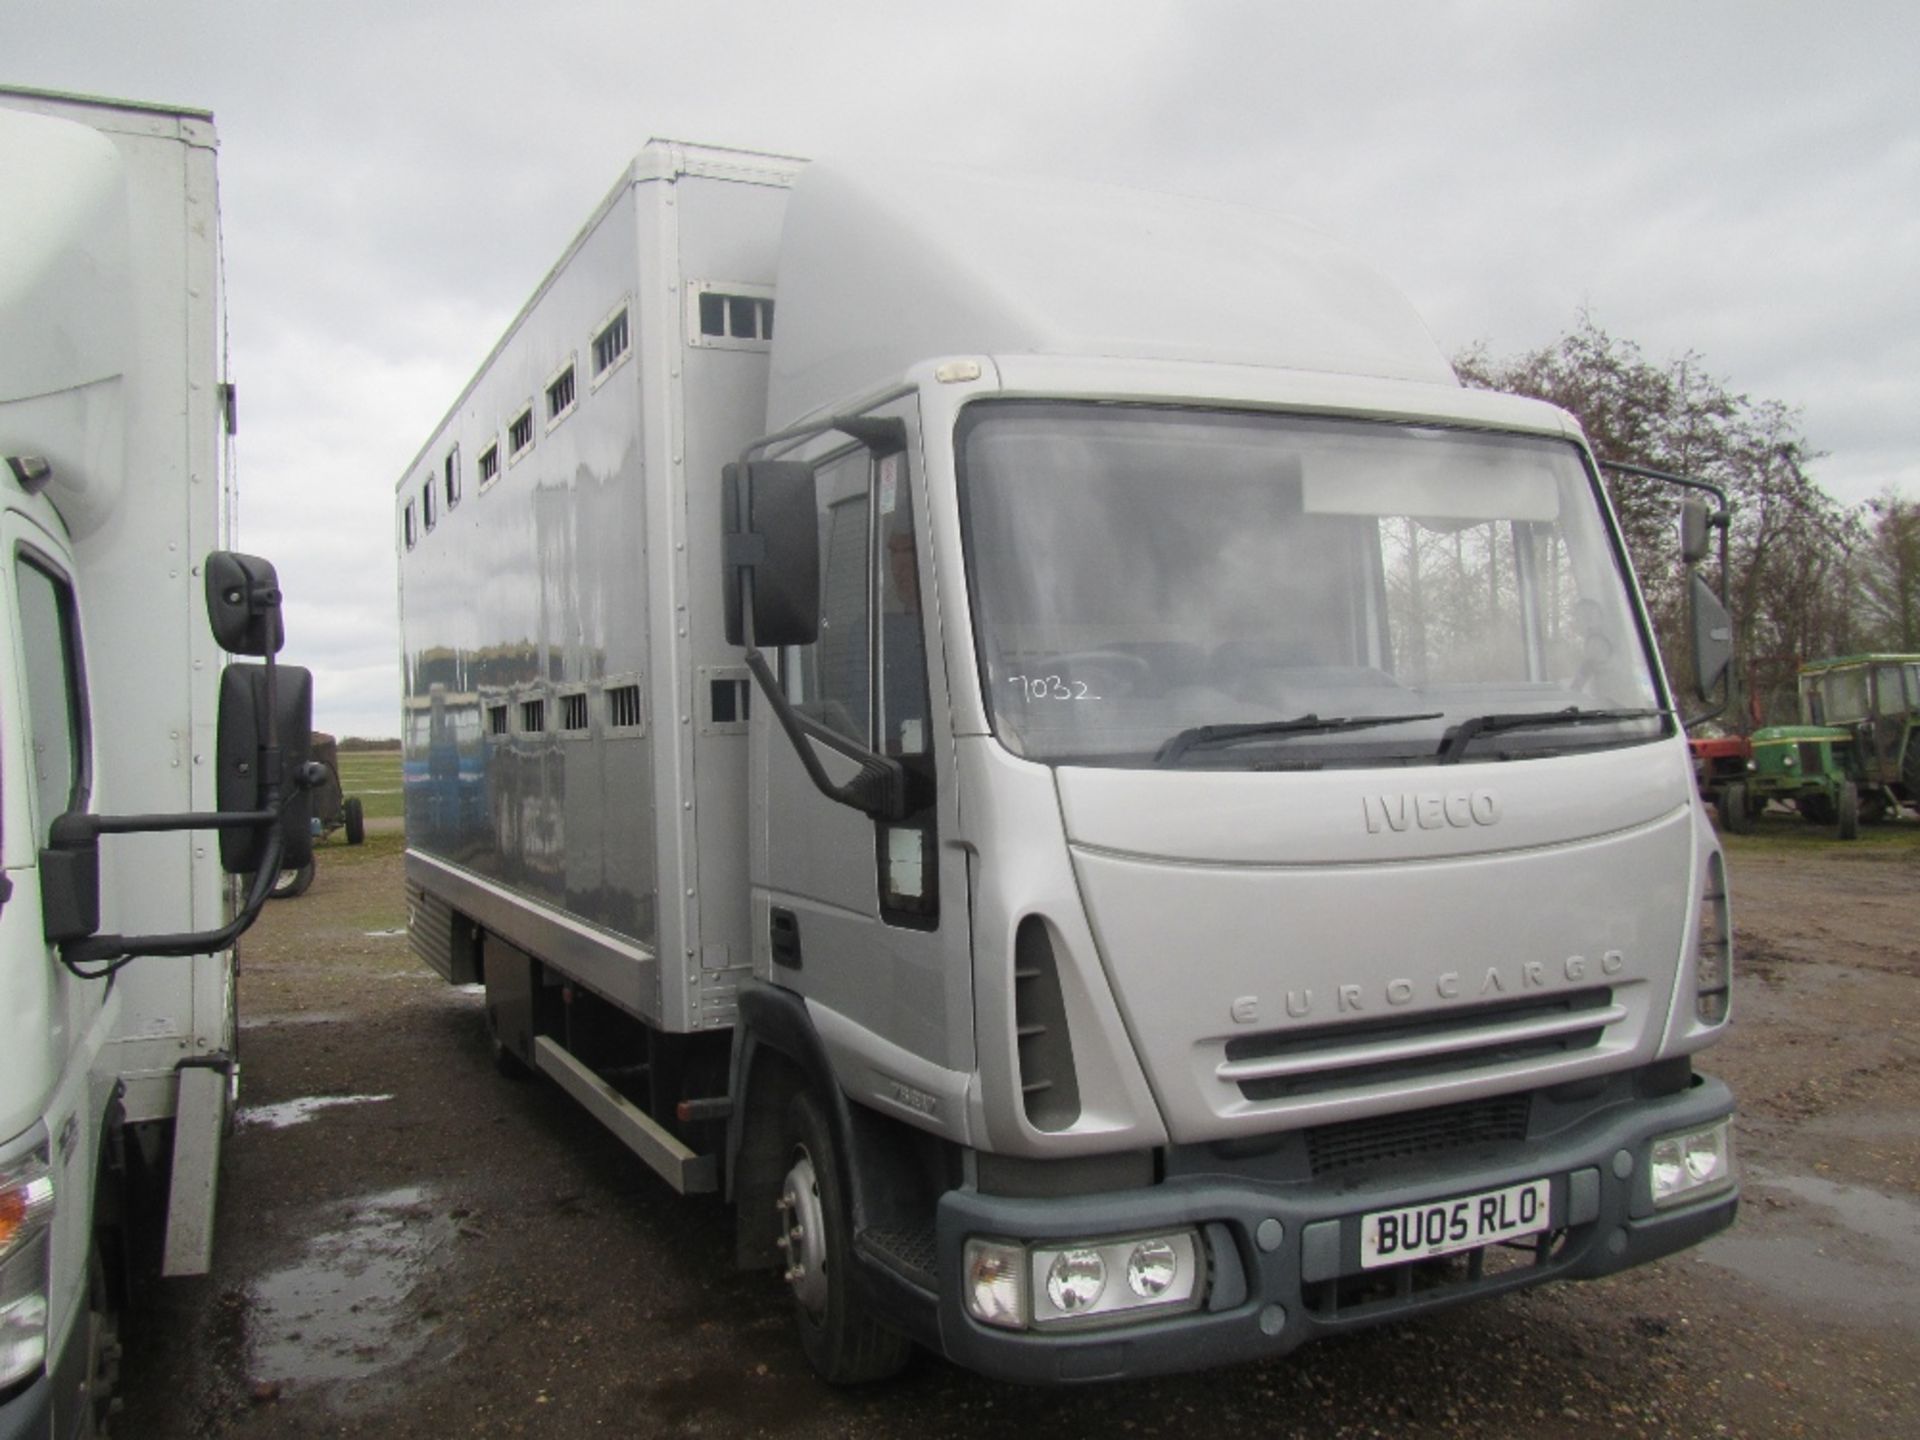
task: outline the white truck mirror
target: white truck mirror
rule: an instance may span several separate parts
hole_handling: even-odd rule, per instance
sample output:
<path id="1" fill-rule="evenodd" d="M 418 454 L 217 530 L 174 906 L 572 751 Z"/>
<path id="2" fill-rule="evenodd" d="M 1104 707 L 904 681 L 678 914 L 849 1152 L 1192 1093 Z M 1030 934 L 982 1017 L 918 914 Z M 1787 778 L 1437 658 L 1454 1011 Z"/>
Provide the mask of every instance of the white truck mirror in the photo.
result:
<path id="1" fill-rule="evenodd" d="M 223 813 L 259 812 L 266 807 L 267 753 L 274 730 L 269 728 L 266 666 L 234 663 L 222 673 L 217 718 L 217 755 L 216 804 Z M 278 794 L 289 797 L 280 813 L 279 828 L 283 837 L 279 868 L 299 868 L 312 858 L 312 791 L 298 782 L 308 762 L 311 736 L 312 674 L 304 667 L 277 666 Z M 228 874 L 251 875 L 258 869 L 265 852 L 270 826 L 255 824 L 220 827 L 221 866 Z"/>
<path id="2" fill-rule="evenodd" d="M 279 653 L 284 637 L 280 617 L 280 592 L 274 565 L 259 557 L 220 551 L 209 553 L 204 569 L 208 618 L 217 643 L 230 654 L 263 657 Z"/>

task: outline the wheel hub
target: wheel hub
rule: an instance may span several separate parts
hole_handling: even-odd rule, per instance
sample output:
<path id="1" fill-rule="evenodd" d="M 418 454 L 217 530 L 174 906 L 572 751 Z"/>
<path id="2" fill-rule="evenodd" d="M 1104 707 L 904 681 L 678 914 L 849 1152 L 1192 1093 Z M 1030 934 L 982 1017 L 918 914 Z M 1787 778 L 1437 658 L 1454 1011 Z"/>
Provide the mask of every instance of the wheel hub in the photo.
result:
<path id="1" fill-rule="evenodd" d="M 786 1259 L 785 1278 L 800 1306 L 813 1316 L 824 1314 L 828 1297 L 824 1213 L 820 1197 L 818 1177 L 810 1155 L 803 1149 L 797 1151 L 777 1203 L 779 1214 L 779 1245 Z"/>

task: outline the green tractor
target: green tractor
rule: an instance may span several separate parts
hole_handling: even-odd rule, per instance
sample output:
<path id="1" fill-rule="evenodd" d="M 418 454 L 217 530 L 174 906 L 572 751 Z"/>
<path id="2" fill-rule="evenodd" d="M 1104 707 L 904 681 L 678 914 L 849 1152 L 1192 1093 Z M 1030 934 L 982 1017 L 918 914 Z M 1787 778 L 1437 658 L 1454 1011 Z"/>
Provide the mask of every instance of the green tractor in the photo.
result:
<path id="1" fill-rule="evenodd" d="M 1836 826 L 1841 840 L 1856 839 L 1861 822 L 1872 823 L 1896 816 L 1901 806 L 1920 807 L 1920 655 L 1867 654 L 1820 661 L 1802 667 L 1799 677 L 1800 725 L 1766 727 L 1753 733 L 1747 782 L 1727 788 L 1724 818 L 1730 829 L 1739 830 L 1772 799 L 1792 804 L 1809 823 Z"/>

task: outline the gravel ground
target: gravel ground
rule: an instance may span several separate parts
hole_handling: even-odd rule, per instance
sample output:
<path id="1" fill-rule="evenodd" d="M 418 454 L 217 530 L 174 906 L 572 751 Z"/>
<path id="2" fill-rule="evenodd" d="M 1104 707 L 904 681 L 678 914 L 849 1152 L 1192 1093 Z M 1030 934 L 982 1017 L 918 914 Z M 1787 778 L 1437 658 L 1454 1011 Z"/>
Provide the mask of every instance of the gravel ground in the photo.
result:
<path id="1" fill-rule="evenodd" d="M 138 1316 L 127 1346 L 122 1440 L 335 1436 L 990 1436 L 1020 1430 L 1046 1435 L 1475 1436 L 1886 1436 L 1920 1431 L 1920 946 L 1914 941 L 1920 825 L 1902 824 L 1849 847 L 1779 819 L 1735 844 L 1731 866 L 1739 950 L 1734 1033 L 1703 1064 L 1736 1088 L 1746 1201 L 1737 1228 L 1698 1251 L 1602 1282 L 1549 1288 L 1306 1349 L 1286 1360 L 1197 1376 L 1040 1392 L 981 1381 L 923 1354 L 896 1383 L 857 1393 L 829 1391 L 807 1373 L 775 1279 L 732 1270 L 730 1215 L 718 1202 L 679 1198 L 551 1086 L 508 1082 L 492 1072 L 478 996 L 448 987 L 414 963 L 404 941 L 399 836 L 382 825 L 361 850 L 327 846 L 308 896 L 274 905 L 245 944 L 242 980 L 244 1111 L 226 1156 L 215 1273 L 163 1288 Z"/>

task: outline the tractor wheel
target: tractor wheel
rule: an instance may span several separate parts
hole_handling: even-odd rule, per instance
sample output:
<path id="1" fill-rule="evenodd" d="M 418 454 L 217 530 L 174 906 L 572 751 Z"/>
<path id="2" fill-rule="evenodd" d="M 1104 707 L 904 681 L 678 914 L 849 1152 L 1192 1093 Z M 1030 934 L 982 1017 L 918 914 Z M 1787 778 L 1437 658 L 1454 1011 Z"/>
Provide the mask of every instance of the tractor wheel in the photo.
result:
<path id="1" fill-rule="evenodd" d="M 1722 827 L 1731 834 L 1748 834 L 1753 828 L 1748 786 L 1743 782 L 1735 782 L 1725 787 L 1720 796 L 1719 804 Z"/>
<path id="2" fill-rule="evenodd" d="M 360 846 L 365 840 L 365 825 L 363 804 L 359 797 L 349 797 L 344 803 L 343 812 L 345 837 L 350 846 Z"/>
<path id="3" fill-rule="evenodd" d="M 314 879 L 316 866 L 314 861 L 310 860 L 300 867 L 281 870 L 273 883 L 269 894 L 272 899 L 297 898 L 309 889 Z"/>
<path id="4" fill-rule="evenodd" d="M 821 1106 L 805 1090 L 792 1096 L 786 1116 L 785 1149 L 788 1167 L 778 1202 L 780 1238 L 802 1346 L 814 1370 L 830 1384 L 849 1385 L 886 1379 L 905 1367 L 912 1343 L 859 1308 L 853 1277 L 851 1222 L 829 1124 Z"/>
<path id="5" fill-rule="evenodd" d="M 1861 815 L 1859 791 L 1852 782 L 1844 782 L 1838 791 L 1837 812 L 1838 838 L 1845 841 L 1858 839 Z"/>

